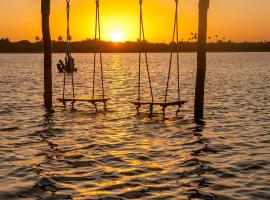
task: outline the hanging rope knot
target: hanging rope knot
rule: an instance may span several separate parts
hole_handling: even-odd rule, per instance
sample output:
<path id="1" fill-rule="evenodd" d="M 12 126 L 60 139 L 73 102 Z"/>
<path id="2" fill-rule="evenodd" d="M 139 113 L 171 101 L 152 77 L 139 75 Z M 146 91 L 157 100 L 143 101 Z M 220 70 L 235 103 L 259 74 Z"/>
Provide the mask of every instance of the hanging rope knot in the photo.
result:
<path id="1" fill-rule="evenodd" d="M 176 6 L 177 9 L 178 7 L 178 3 L 179 5 L 178 0 L 175 0 Z"/>
<path id="2" fill-rule="evenodd" d="M 143 0 L 139 0 L 139 4 L 142 4 L 143 2 Z"/>
<path id="3" fill-rule="evenodd" d="M 99 0 L 96 0 L 96 6 L 99 7 Z"/>
<path id="4" fill-rule="evenodd" d="M 70 8 L 70 0 L 66 0 L 67 8 Z"/>

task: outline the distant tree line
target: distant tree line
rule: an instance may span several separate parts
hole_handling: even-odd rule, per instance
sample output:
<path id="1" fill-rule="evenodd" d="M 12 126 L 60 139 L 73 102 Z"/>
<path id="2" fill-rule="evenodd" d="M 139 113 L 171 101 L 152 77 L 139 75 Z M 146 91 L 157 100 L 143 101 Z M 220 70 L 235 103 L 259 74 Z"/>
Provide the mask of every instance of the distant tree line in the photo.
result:
<path id="1" fill-rule="evenodd" d="M 210 37 L 207 46 L 207 50 L 210 52 L 270 52 L 270 41 L 258 42 L 243 42 L 239 43 L 228 41 L 221 40 L 211 41 Z M 42 52 L 42 39 L 36 36 L 36 41 L 32 42 L 25 40 L 20 41 L 16 42 L 11 42 L 8 38 L 4 39 L 0 39 L 0 53 L 37 53 Z M 130 42 L 116 43 L 112 42 L 98 41 L 97 49 L 102 48 L 102 52 L 111 53 L 117 52 L 122 53 L 132 53 L 141 51 L 144 49 L 142 43 L 138 41 L 136 42 Z M 71 43 L 72 52 L 77 53 L 89 53 L 94 52 L 95 47 L 94 40 L 87 39 L 82 41 L 76 41 Z M 188 41 L 180 41 L 178 45 L 180 52 L 195 52 L 197 48 L 197 35 L 193 33 L 193 38 Z M 146 47 L 147 51 L 152 52 L 167 52 L 171 51 L 171 45 L 166 43 L 152 43 L 146 42 Z M 57 53 L 61 53 L 65 52 L 66 48 L 66 44 L 61 36 L 59 36 L 58 41 L 52 41 L 53 52 Z"/>

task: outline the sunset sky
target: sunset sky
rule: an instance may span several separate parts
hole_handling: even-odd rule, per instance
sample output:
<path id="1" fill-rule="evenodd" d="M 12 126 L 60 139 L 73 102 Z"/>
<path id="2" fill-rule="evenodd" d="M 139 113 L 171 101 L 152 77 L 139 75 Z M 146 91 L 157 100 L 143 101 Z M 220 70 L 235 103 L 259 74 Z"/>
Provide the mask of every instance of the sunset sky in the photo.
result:
<path id="1" fill-rule="evenodd" d="M 213 36 L 218 35 L 234 41 L 257 41 L 270 40 L 270 0 L 211 0 L 209 15 L 209 36 Z M 0 38 L 9 38 L 13 41 L 24 39 L 33 41 L 36 36 L 41 36 L 40 0 L 0 0 Z M 100 9 L 101 19 L 102 39 L 111 41 L 116 38 L 126 41 L 134 41 L 138 38 L 139 24 L 139 9 L 138 0 L 100 0 L 101 7 Z M 144 14 L 146 37 L 150 42 L 166 42 L 170 41 L 173 26 L 174 0 L 144 0 Z M 87 38 L 93 38 L 95 13 L 95 0 L 71 0 L 71 33 L 73 40 L 81 40 Z M 188 39 L 191 32 L 197 32 L 197 22 L 198 0 L 179 0 L 180 4 L 180 30 L 181 38 Z M 56 40 L 59 35 L 65 36 L 65 29 L 66 25 L 65 16 L 65 0 L 51 0 L 51 28 L 52 38 Z"/>

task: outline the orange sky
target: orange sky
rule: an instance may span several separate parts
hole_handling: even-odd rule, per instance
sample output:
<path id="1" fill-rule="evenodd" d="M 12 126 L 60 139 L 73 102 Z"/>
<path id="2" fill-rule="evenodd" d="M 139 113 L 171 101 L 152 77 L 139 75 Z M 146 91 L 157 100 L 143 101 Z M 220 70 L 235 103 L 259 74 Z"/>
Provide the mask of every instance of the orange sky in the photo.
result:
<path id="1" fill-rule="evenodd" d="M 218 35 L 234 41 L 255 41 L 270 40 L 270 0 L 211 0 L 209 15 L 209 35 L 213 36 Z M 0 37 L 8 37 L 14 41 L 23 39 L 34 40 L 36 35 L 41 36 L 41 31 L 40 0 L 0 0 Z M 101 18 L 102 38 L 105 40 L 112 40 L 115 33 L 122 34 L 123 40 L 128 40 L 135 41 L 138 37 L 139 25 L 138 0 L 100 0 L 101 4 Z M 144 0 L 144 14 L 146 37 L 150 42 L 166 42 L 170 41 L 173 23 L 174 0 Z M 95 12 L 95 0 L 71 0 L 71 33 L 73 40 L 79 40 L 87 38 L 93 38 L 93 33 Z M 191 32 L 197 32 L 197 8 L 198 0 L 180 0 L 180 18 L 181 38 L 187 39 Z M 56 39 L 60 35 L 64 36 L 66 24 L 65 19 L 65 0 L 51 0 L 51 30 L 53 39 Z"/>

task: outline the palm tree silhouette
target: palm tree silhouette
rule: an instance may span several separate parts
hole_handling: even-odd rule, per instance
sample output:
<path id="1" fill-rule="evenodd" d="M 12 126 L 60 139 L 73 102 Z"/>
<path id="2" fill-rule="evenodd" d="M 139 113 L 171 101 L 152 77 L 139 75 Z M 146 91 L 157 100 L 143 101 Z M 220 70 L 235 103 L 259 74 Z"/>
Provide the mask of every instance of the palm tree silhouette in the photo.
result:
<path id="1" fill-rule="evenodd" d="M 36 42 L 40 42 L 40 37 L 38 36 L 35 37 Z"/>
<path id="2" fill-rule="evenodd" d="M 194 33 L 192 32 L 189 34 L 191 35 L 190 40 L 192 43 L 194 38 Z"/>
<path id="3" fill-rule="evenodd" d="M 220 36 L 216 35 L 215 34 L 216 42 L 218 42 L 218 37 Z"/>
<path id="4" fill-rule="evenodd" d="M 63 41 L 63 37 L 60 35 L 59 34 L 58 41 L 58 42 L 62 42 Z"/>
<path id="5" fill-rule="evenodd" d="M 193 38 L 194 38 L 195 41 L 199 40 L 198 39 L 198 33 L 195 33 Z"/>

